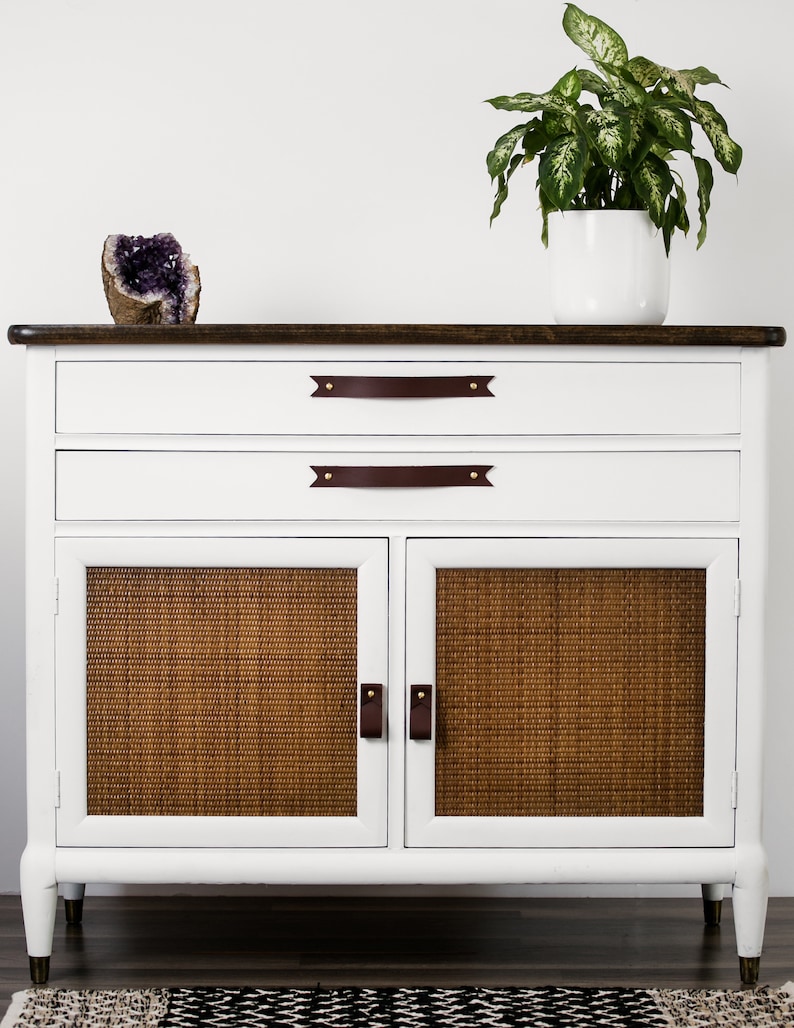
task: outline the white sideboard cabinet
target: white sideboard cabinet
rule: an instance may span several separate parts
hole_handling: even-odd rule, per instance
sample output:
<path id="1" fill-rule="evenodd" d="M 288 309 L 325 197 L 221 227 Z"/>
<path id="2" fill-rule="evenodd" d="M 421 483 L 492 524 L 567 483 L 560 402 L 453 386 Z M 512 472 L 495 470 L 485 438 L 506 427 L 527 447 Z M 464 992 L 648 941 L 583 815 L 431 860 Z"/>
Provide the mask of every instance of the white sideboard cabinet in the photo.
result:
<path id="1" fill-rule="evenodd" d="M 766 865 L 761 836 L 767 373 L 771 347 L 784 343 L 783 329 L 742 327 L 316 326 L 199 325 L 170 327 L 13 326 L 8 337 L 28 350 L 27 619 L 29 840 L 22 859 L 22 898 L 32 978 L 47 981 L 59 887 L 71 921 L 81 919 L 84 883 L 462 884 L 695 883 L 702 885 L 706 920 L 717 922 L 724 885 L 731 886 L 742 981 L 757 981 L 766 909 Z"/>

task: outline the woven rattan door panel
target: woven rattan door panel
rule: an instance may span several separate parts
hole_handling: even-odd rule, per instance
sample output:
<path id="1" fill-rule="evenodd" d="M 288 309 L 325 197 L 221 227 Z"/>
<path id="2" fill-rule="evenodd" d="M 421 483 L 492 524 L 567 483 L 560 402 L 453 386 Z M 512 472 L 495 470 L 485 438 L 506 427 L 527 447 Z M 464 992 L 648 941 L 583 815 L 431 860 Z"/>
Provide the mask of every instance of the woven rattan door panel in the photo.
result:
<path id="1" fill-rule="evenodd" d="M 468 559 L 484 566 L 444 566 L 466 559 L 465 547 L 456 542 L 451 560 L 444 545 L 418 544 L 418 554 L 431 559 L 416 576 L 427 591 L 433 637 L 415 621 L 411 640 L 425 656 L 409 663 L 409 680 L 433 683 L 435 695 L 434 732 L 430 743 L 408 741 L 413 760 L 424 769 L 425 785 L 409 770 L 409 790 L 416 788 L 424 814 L 409 822 L 409 838 L 438 842 L 448 831 L 460 842 L 466 826 L 489 818 L 506 846 L 512 837 L 540 844 L 584 820 L 585 832 L 642 837 L 644 824 L 675 838 L 713 825 L 715 786 L 721 800 L 730 803 L 732 731 L 728 720 L 720 736 L 706 720 L 721 703 L 732 709 L 735 681 L 735 621 L 731 608 L 736 544 L 707 546 L 695 562 L 690 544 L 681 545 L 681 567 L 675 564 L 676 544 L 666 540 L 658 549 L 665 566 L 643 566 L 653 550 L 647 543 L 555 541 L 509 545 L 477 541 Z M 532 566 L 533 557 L 545 564 L 555 552 L 573 566 Z M 498 563 L 515 561 L 515 566 L 486 566 L 489 550 Z M 423 815 L 432 826 L 427 839 L 419 825 Z M 731 825 L 718 816 L 719 830 L 730 836 Z M 602 566 L 574 566 L 580 556 Z"/>
<path id="2" fill-rule="evenodd" d="M 61 722 L 73 723 L 63 745 L 61 832 L 66 839 L 107 830 L 143 846 L 143 839 L 186 841 L 192 831 L 227 840 L 274 842 L 292 825 L 297 836 L 333 841 L 334 834 L 383 838 L 386 805 L 376 791 L 385 772 L 385 740 L 359 739 L 359 682 L 385 682 L 386 564 L 384 541 L 283 540 L 251 543 L 226 540 L 217 559 L 247 557 L 251 563 L 194 564 L 191 545 L 153 540 L 93 540 L 61 544 Z M 65 633 L 82 620 L 82 647 L 74 653 Z M 157 559 L 167 554 L 185 563 L 163 564 Z"/>
<path id="3" fill-rule="evenodd" d="M 437 572 L 437 717 L 435 803 L 437 816 L 700 817 L 703 812 L 705 669 L 705 571 L 701 569 L 475 569 L 443 568 Z"/>
<path id="4" fill-rule="evenodd" d="M 356 569 L 347 568 L 172 568 L 98 567 L 87 569 L 87 643 L 88 815 L 284 817 L 288 816 L 355 817 L 357 809 L 356 727 L 357 625 Z"/>

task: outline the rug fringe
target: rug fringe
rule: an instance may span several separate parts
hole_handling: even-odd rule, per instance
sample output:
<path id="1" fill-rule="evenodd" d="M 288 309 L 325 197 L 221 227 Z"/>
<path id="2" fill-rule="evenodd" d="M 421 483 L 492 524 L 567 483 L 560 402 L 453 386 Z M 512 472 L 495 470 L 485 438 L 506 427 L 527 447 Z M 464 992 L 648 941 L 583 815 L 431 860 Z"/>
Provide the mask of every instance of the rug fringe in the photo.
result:
<path id="1" fill-rule="evenodd" d="M 29 991 L 25 990 L 12 994 L 11 1003 L 0 1024 L 0 1028 L 11 1028 L 18 1019 L 20 1014 L 29 995 Z"/>
<path id="2" fill-rule="evenodd" d="M 386 1025 L 413 1028 L 453 1024 L 463 1011 L 465 1023 L 485 1028 L 493 1023 L 520 1023 L 501 1016 L 514 1005 L 524 1024 L 545 1023 L 577 1025 L 626 1024 L 665 1023 L 671 1028 L 691 1028 L 721 1025 L 729 1028 L 794 1025 L 794 980 L 777 988 L 761 987 L 751 990 L 694 990 L 549 987 L 541 988 L 459 988 L 335 989 L 224 988 L 212 987 L 159 989 L 83 990 L 34 989 L 14 993 L 0 1028 L 41 1028 L 45 1025 L 59 1025 L 63 1028 L 157 1028 L 164 1022 L 186 1028 L 250 1028 L 254 1025 L 306 1027 L 314 1025 Z"/>

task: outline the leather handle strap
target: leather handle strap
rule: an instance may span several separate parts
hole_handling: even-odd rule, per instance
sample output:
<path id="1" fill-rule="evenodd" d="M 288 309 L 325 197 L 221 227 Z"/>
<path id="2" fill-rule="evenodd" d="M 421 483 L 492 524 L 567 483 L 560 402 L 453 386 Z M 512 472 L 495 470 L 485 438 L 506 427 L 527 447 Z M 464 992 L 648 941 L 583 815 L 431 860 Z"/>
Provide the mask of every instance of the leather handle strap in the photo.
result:
<path id="1" fill-rule="evenodd" d="M 432 685 L 410 685 L 409 737 L 413 740 L 430 740 L 432 736 Z"/>
<path id="2" fill-rule="evenodd" d="M 469 376 L 353 376 L 333 375 L 323 376 L 311 375 L 317 387 L 311 397 L 335 397 L 369 399 L 444 398 L 494 396 L 488 387 L 494 376 L 473 375 Z"/>
<path id="3" fill-rule="evenodd" d="M 492 483 L 487 479 L 487 473 L 492 469 L 493 465 L 461 465 L 457 466 L 311 466 L 317 477 L 311 484 L 311 488 L 421 488 L 444 487 L 492 487 Z"/>
<path id="4" fill-rule="evenodd" d="M 378 683 L 363 683 L 360 689 L 360 738 L 379 739 L 383 737 L 383 685 Z"/>

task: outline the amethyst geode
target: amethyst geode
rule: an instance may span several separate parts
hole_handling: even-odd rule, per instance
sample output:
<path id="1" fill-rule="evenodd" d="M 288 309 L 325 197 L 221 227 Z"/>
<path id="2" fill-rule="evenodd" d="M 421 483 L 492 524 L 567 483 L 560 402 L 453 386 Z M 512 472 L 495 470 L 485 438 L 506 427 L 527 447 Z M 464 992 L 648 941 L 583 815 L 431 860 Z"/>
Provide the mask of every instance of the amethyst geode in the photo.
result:
<path id="1" fill-rule="evenodd" d="M 117 235 L 108 236 L 104 244 L 102 258 L 102 274 L 105 291 L 111 314 L 116 324 L 172 324 L 191 323 L 195 321 L 199 303 L 200 280 L 198 267 L 194 265 L 171 233 L 160 233 L 152 237 Z"/>

